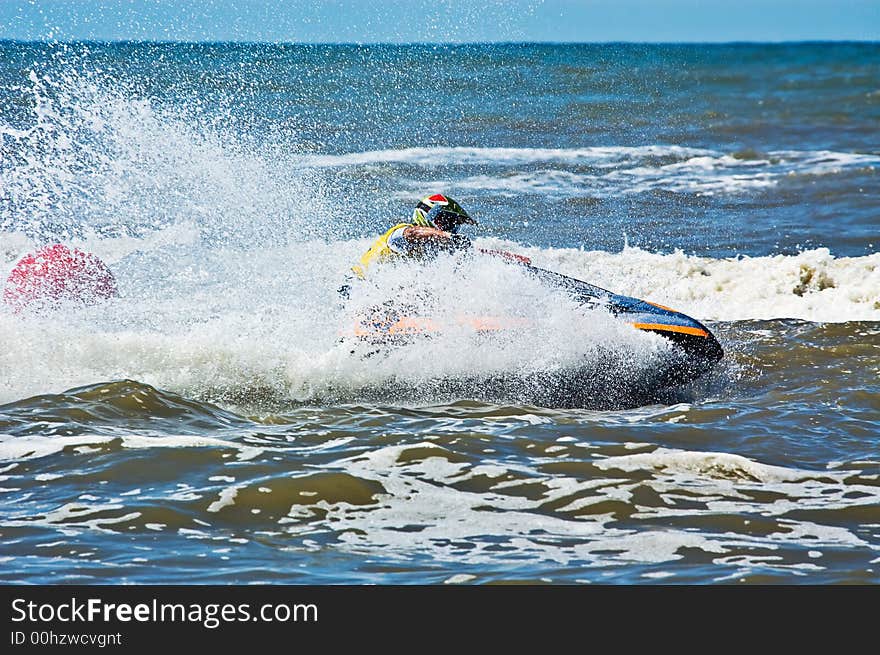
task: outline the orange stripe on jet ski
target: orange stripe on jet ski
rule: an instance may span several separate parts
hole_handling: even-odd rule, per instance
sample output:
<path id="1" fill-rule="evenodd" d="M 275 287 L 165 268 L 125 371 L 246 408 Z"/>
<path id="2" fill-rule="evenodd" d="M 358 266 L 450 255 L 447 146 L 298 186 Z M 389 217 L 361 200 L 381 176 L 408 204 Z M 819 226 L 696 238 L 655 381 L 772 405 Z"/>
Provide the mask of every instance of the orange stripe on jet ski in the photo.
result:
<path id="1" fill-rule="evenodd" d="M 524 327 L 530 324 L 526 319 L 515 317 L 472 316 L 459 316 L 457 319 L 460 325 L 467 325 L 477 331 L 498 331 L 511 328 Z"/>
<path id="2" fill-rule="evenodd" d="M 678 310 L 673 309 L 669 307 L 656 303 L 649 301 L 645 301 L 646 303 L 664 310 L 678 313 Z"/>
<path id="3" fill-rule="evenodd" d="M 355 326 L 353 332 L 354 336 L 361 337 L 373 336 L 383 334 L 412 334 L 439 331 L 439 328 L 434 321 L 428 319 L 403 317 L 392 323 L 381 325 L 371 325 L 365 321 Z"/>
<path id="4" fill-rule="evenodd" d="M 377 322 L 372 324 L 367 319 L 356 325 L 353 332 L 354 336 L 362 337 L 373 336 L 381 334 L 412 334 L 438 332 L 442 329 L 439 323 L 429 318 L 415 317 L 401 317 L 395 321 L 386 323 Z M 472 316 L 458 316 L 457 320 L 459 325 L 466 326 L 478 332 L 499 331 L 507 329 L 524 327 L 530 324 L 526 319 L 515 317 Z"/>
<path id="5" fill-rule="evenodd" d="M 646 330 L 667 331 L 687 334 L 704 337 L 708 337 L 709 333 L 705 330 L 697 328 L 684 326 L 658 324 L 638 323 L 631 324 L 637 329 Z"/>
<path id="6" fill-rule="evenodd" d="M 413 334 L 414 333 L 439 331 L 439 327 L 430 319 L 411 317 L 401 317 L 387 329 L 390 334 L 405 333 Z"/>

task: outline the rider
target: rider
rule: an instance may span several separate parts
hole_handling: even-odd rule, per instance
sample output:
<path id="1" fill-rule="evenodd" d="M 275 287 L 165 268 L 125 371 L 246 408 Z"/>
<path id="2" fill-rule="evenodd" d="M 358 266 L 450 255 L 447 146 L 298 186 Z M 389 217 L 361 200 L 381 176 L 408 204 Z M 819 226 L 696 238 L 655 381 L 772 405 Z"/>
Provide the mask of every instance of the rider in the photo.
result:
<path id="1" fill-rule="evenodd" d="M 382 263 L 403 257 L 424 258 L 442 251 L 470 248 L 470 241 L 466 236 L 458 233 L 461 224 L 477 224 L 456 201 L 445 195 L 437 193 L 426 197 L 419 201 L 415 208 L 410 222 L 396 224 L 379 237 L 352 270 L 359 279 L 365 279 L 368 268 L 376 262 Z"/>

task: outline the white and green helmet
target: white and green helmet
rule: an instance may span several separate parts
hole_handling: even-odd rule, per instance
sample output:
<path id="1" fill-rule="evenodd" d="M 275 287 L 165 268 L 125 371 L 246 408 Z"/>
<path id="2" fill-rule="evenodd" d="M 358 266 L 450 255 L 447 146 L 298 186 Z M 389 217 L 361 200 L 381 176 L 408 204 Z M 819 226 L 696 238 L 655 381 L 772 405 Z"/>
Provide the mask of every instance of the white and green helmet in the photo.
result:
<path id="1" fill-rule="evenodd" d="M 477 224 L 458 203 L 450 197 L 440 194 L 433 194 L 420 200 L 413 211 L 412 223 L 419 226 L 434 227 L 447 232 L 457 233 L 460 225 L 465 224 Z"/>

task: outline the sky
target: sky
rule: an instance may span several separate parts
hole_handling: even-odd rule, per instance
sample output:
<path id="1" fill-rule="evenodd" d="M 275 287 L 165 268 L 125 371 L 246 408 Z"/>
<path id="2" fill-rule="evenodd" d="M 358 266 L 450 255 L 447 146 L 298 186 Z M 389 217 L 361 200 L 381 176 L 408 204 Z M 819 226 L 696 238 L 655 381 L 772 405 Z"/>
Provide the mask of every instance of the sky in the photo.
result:
<path id="1" fill-rule="evenodd" d="M 880 0 L 0 0 L 0 39 L 55 40 L 265 41 L 270 42 L 343 43 L 482 42 L 515 41 L 548 42 L 699 42 L 841 40 L 880 41 Z"/>

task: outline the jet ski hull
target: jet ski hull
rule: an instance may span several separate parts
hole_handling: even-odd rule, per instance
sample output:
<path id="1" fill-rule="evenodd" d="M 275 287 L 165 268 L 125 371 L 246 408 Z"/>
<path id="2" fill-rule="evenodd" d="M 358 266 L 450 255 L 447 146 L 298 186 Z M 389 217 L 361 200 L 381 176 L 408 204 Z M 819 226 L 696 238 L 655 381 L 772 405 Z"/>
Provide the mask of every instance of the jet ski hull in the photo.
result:
<path id="1" fill-rule="evenodd" d="M 638 330 L 657 334 L 667 339 L 672 347 L 662 369 L 652 376 L 652 387 L 658 389 L 684 384 L 695 380 L 709 372 L 724 356 L 723 348 L 709 329 L 694 318 L 670 308 L 641 299 L 620 295 L 580 280 L 533 266 L 527 258 L 500 251 L 481 251 L 485 254 L 503 257 L 538 278 L 544 284 L 564 291 L 580 304 L 590 308 L 602 308 Z M 354 327 L 346 336 L 377 347 L 408 343 L 416 339 L 441 333 L 445 326 L 430 316 L 424 316 L 418 307 L 410 306 L 398 306 L 390 301 L 361 314 Z M 511 316 L 462 315 L 456 318 L 457 325 L 487 335 L 529 327 L 529 319 Z M 368 350 L 367 354 L 374 354 L 378 350 Z"/>

